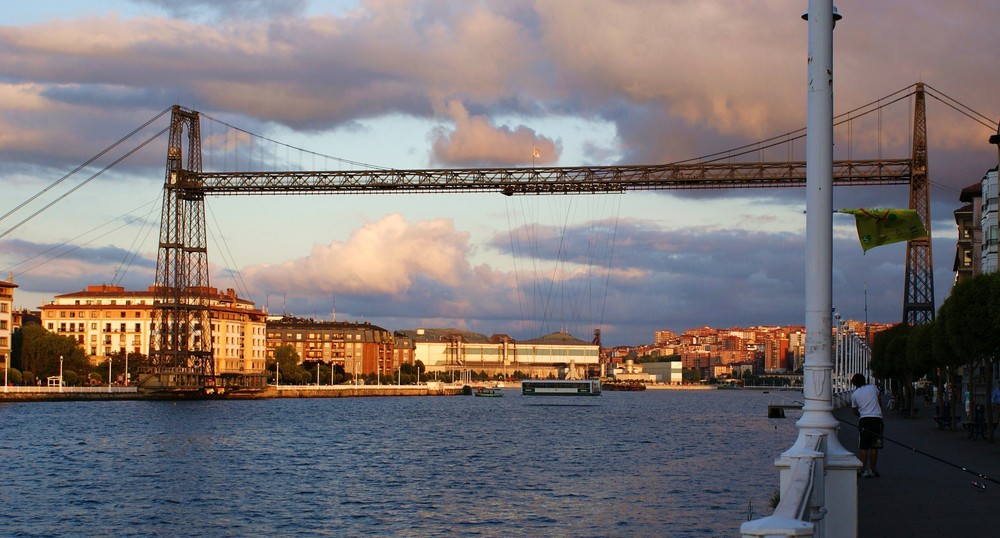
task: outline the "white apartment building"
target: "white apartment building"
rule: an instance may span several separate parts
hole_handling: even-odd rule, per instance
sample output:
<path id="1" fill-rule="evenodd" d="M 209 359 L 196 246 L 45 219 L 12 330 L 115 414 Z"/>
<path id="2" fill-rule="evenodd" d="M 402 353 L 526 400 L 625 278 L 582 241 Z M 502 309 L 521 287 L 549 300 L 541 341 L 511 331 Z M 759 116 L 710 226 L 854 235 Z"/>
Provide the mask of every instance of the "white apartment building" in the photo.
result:
<path id="1" fill-rule="evenodd" d="M 12 276 L 10 276 L 7 281 L 0 281 L 0 368 L 6 369 L 10 367 L 11 347 L 11 340 L 13 328 L 13 291 L 18 286 L 14 284 Z"/>
<path id="2" fill-rule="evenodd" d="M 74 338 L 95 364 L 108 356 L 119 352 L 148 354 L 155 294 L 152 287 L 144 291 L 129 291 L 120 286 L 100 285 L 90 286 L 84 291 L 55 296 L 51 303 L 40 307 L 43 327 L 52 332 Z M 216 374 L 258 374 L 264 372 L 267 352 L 265 312 L 255 309 L 253 302 L 237 297 L 232 288 L 221 294 L 212 288 L 209 315 L 211 322 L 212 348 Z"/>

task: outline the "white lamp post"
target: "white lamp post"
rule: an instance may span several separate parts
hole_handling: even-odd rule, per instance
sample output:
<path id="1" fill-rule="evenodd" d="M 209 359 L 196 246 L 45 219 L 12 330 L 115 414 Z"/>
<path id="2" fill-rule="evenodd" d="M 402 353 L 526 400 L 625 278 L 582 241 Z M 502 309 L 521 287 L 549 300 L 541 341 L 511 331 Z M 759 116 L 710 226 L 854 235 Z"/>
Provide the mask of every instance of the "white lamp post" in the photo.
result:
<path id="1" fill-rule="evenodd" d="M 110 354 L 109 353 L 108 360 L 109 365 L 108 376 L 108 390 L 109 394 L 111 392 L 112 372 L 112 358 Z"/>
<path id="2" fill-rule="evenodd" d="M 63 393 L 63 357 L 61 354 L 59 358 L 60 359 L 60 363 L 59 384 L 59 391 Z"/>
<path id="3" fill-rule="evenodd" d="M 832 312 L 832 226 L 833 146 L 833 28 L 839 16 L 834 9 L 832 0 L 809 0 L 806 18 L 808 27 L 806 178 L 806 261 L 805 294 L 806 350 L 804 369 L 802 418 L 795 423 L 799 433 L 797 441 L 775 461 L 781 472 L 781 484 L 787 484 L 793 462 L 816 457 L 811 446 L 814 434 L 824 437 L 823 480 L 811 486 L 821 490 L 812 492 L 812 498 L 818 500 L 824 517 L 815 522 L 816 536 L 853 538 L 857 536 L 858 512 L 857 473 L 861 462 L 840 443 L 837 434 L 839 422 L 833 415 L 831 342 Z M 748 522 L 743 529 L 752 530 L 754 522 Z"/>

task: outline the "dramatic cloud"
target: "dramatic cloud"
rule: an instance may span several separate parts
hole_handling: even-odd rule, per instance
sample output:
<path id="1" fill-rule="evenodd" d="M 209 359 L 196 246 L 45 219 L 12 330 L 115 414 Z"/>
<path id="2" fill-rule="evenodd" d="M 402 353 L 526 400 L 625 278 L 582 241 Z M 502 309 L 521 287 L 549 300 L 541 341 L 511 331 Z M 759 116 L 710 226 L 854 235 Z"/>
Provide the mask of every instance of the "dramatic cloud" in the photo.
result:
<path id="1" fill-rule="evenodd" d="M 748 5 L 721 0 L 620 0 L 439 2 L 435 0 L 281 1 L 138 0 L 117 12 L 97 2 L 51 19 L 22 17 L 13 8 L 0 31 L 0 215 L 176 102 L 245 130 L 240 137 L 204 132 L 205 159 L 220 159 L 229 148 L 266 155 L 245 132 L 293 137 L 292 144 L 378 165 L 411 167 L 552 165 L 664 163 L 712 154 L 804 127 L 806 103 L 806 2 L 763 0 Z M 455 209 L 437 198 L 403 205 L 354 203 L 335 224 L 281 201 L 260 209 L 282 219 L 286 236 L 307 229 L 316 247 L 267 259 L 266 228 L 251 247 L 254 264 L 244 272 L 262 294 L 283 289 L 309 299 L 336 294 L 340 310 L 402 322 L 407 319 L 513 329 L 519 319 L 584 320 L 572 310 L 574 288 L 600 289 L 596 321 L 638 340 L 655 326 L 801 322 L 801 221 L 757 211 L 752 226 L 713 206 L 746 196 L 728 191 L 669 196 L 669 204 L 706 208 L 686 224 L 668 220 L 678 209 L 643 200 L 619 222 L 611 265 L 593 256 L 614 226 L 598 214 L 583 224 L 536 227 L 534 239 L 555 249 L 548 255 L 511 240 L 532 221 L 509 223 L 490 206 L 444 220 Z M 996 148 L 986 143 L 997 117 L 995 54 L 1000 38 L 987 22 L 1000 14 L 1000 7 L 990 0 L 931 3 L 837 0 L 843 17 L 835 31 L 835 108 L 838 113 L 878 100 L 922 80 L 937 92 L 928 101 L 928 133 L 939 301 L 946 294 L 958 193 L 996 163 Z M 163 177 L 164 145 L 161 136 L 102 180 L 106 185 L 44 215 L 52 225 L 14 236 L 28 243 L 57 244 L 60 227 L 89 229 L 83 217 L 106 219 L 137 199 L 151 199 Z M 836 282 L 844 303 L 856 299 L 858 282 L 868 282 L 872 319 L 899 318 L 903 256 L 898 247 L 861 256 L 838 229 Z M 913 101 L 903 96 L 889 108 L 836 128 L 836 159 L 909 156 Z M 835 207 L 907 204 L 905 187 L 835 189 Z M 69 256 L 56 260 L 50 292 L 63 293 L 82 286 L 55 276 L 59 271 L 103 282 L 118 262 L 110 258 L 87 266 Z M 801 191 L 788 189 L 749 196 L 790 214 L 804 211 Z M 804 158 L 804 139 L 740 157 L 777 162 Z M 92 172 L 167 126 L 164 118 L 94 165 Z M 559 301 L 535 299 L 548 289 L 566 291 Z M 606 126 L 607 133 L 582 132 L 581 126 Z M 585 334 L 594 321 L 579 321 Z M 140 250 L 156 250 L 151 239 Z"/>
<path id="2" fill-rule="evenodd" d="M 448 114 L 455 123 L 455 128 L 452 132 L 440 127 L 434 134 L 432 161 L 446 166 L 457 166 L 470 167 L 478 165 L 505 166 L 520 166 L 527 163 L 540 164 L 552 164 L 558 160 L 559 148 L 557 143 L 537 134 L 531 129 L 523 125 L 513 129 L 491 125 L 488 119 L 481 116 L 471 117 L 462 104 L 456 101 L 451 101 L 447 105 Z"/>

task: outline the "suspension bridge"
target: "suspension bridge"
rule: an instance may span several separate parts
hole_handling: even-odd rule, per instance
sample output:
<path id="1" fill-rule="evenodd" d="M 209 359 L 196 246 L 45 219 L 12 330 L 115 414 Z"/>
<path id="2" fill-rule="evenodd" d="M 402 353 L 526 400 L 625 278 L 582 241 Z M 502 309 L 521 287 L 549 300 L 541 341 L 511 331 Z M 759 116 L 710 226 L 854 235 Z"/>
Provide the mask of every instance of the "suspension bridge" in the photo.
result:
<path id="1" fill-rule="evenodd" d="M 209 386 L 254 387 L 259 383 L 220 375 L 213 360 L 209 318 L 209 252 L 206 234 L 205 197 L 216 196 L 490 192 L 507 196 L 618 193 L 633 191 L 804 187 L 807 163 L 790 159 L 771 163 L 751 157 L 781 145 L 789 147 L 806 136 L 804 129 L 696 159 L 659 165 L 629 166 L 537 167 L 400 170 L 381 168 L 340 160 L 360 167 L 352 170 L 255 170 L 251 159 L 242 171 L 205 170 L 202 126 L 203 113 L 176 105 L 170 109 L 169 125 L 90 179 L 118 163 L 162 134 L 169 134 L 154 289 L 156 294 L 149 359 L 153 371 L 186 372 L 184 388 L 197 391 Z M 833 162 L 834 186 L 909 185 L 909 208 L 916 210 L 930 234 L 931 230 L 927 145 L 926 96 L 930 96 L 994 129 L 996 124 L 933 88 L 920 83 L 835 117 L 836 125 L 846 125 L 870 115 L 880 115 L 883 108 L 908 99 L 913 103 L 910 155 L 888 158 L 850 159 Z M 926 323 L 934 318 L 934 298 L 931 236 L 907 242 L 902 321 L 912 324 Z M 237 131 L 242 145 L 269 139 L 217 122 Z M 27 201 L 0 218 L 5 218 L 25 205 Z M 94 161 L 96 157 L 69 174 L 75 173 Z M 0 235 L 8 235 L 17 225 Z"/>

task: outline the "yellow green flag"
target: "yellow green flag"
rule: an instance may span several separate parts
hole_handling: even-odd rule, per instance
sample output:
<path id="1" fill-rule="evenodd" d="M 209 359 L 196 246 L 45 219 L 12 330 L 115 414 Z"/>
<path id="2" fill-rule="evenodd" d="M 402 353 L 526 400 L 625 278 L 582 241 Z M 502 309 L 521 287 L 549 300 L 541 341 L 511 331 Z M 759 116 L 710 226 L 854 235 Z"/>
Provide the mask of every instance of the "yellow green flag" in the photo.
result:
<path id="1" fill-rule="evenodd" d="M 928 234 L 916 211 L 911 209 L 859 208 L 861 209 L 841 209 L 839 213 L 851 214 L 855 216 L 858 235 L 863 251 L 882 245 L 926 237 Z"/>

